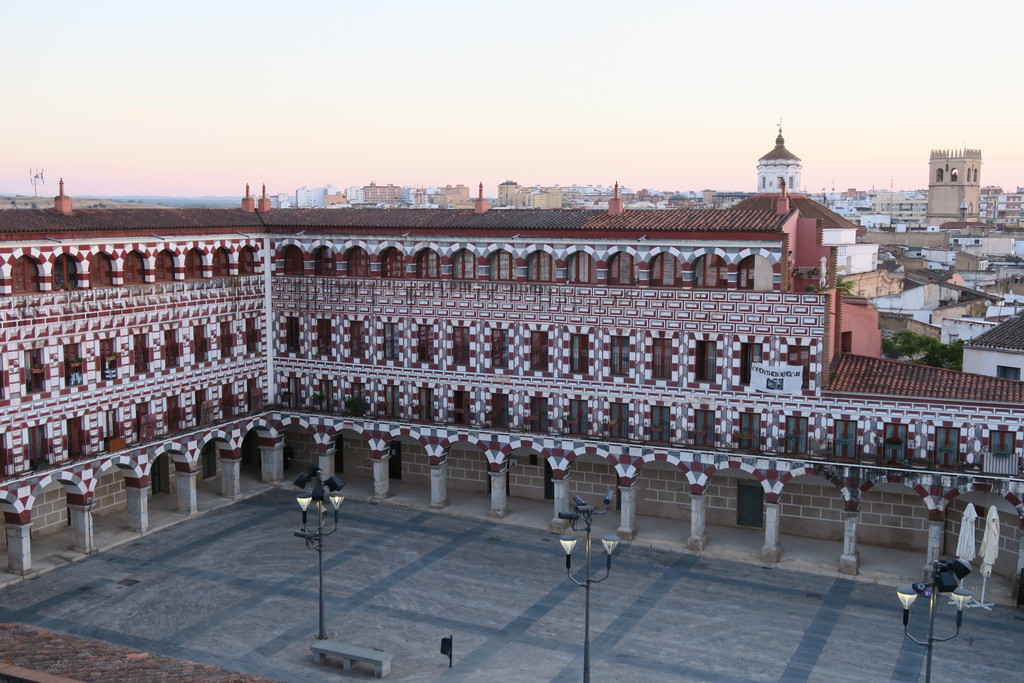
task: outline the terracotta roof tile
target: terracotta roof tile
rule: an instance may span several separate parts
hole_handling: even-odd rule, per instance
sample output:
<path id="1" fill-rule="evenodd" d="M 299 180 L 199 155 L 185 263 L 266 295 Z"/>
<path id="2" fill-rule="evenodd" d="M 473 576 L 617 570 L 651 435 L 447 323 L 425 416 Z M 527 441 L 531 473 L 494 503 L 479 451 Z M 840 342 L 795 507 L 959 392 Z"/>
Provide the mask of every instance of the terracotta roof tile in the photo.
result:
<path id="1" fill-rule="evenodd" d="M 579 232 L 597 234 L 665 232 L 742 232 L 779 233 L 787 217 L 778 215 L 772 210 L 660 210 L 627 211 L 617 217 L 600 210 L 492 210 L 479 215 L 467 210 L 435 209 L 406 209 L 276 210 L 260 214 L 234 209 L 125 209 L 121 210 L 81 210 L 67 216 L 48 210 L 23 211 L 15 210 L 0 211 L 0 239 L 16 239 L 27 234 L 69 234 L 87 236 L 98 233 L 123 232 L 192 232 L 211 229 L 241 230 L 267 228 L 299 229 L 316 228 L 362 231 L 408 230 L 446 234 L 486 231 L 522 233 Z"/>
<path id="2" fill-rule="evenodd" d="M 828 393 L 851 393 L 901 397 L 948 399 L 983 402 L 1014 403 L 1018 405 L 1024 403 L 1024 381 L 1017 381 L 958 371 L 938 368 L 902 361 L 876 358 L 849 354 L 844 354 L 839 359 L 831 377 Z"/>
<path id="3" fill-rule="evenodd" d="M 1002 349 L 1017 351 L 1024 351 L 1024 313 L 1005 321 L 969 341 L 965 345 L 971 347 Z"/>
<path id="4" fill-rule="evenodd" d="M 803 195 L 789 194 L 790 207 L 798 208 L 802 218 L 822 219 L 825 228 L 860 229 L 857 225 L 853 223 L 819 203 Z M 772 195 L 754 195 L 743 200 L 732 207 L 733 210 L 770 210 L 774 207 L 778 194 Z"/>

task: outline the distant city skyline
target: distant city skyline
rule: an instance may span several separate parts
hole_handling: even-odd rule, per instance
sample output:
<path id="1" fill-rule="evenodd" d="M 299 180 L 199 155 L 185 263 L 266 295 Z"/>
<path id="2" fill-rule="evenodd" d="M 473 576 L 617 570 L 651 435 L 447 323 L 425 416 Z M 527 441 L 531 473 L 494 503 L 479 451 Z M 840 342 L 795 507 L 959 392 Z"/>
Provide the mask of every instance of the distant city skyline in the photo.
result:
<path id="1" fill-rule="evenodd" d="M 0 57 L 20 70 L 9 74 L 0 127 L 6 137 L 0 169 L 0 194 L 30 194 L 29 168 L 45 168 L 47 182 L 39 196 L 53 196 L 62 176 L 71 195 L 242 195 L 246 182 L 275 194 L 306 186 L 388 183 L 417 186 L 482 182 L 489 197 L 509 178 L 525 185 L 625 185 L 634 189 L 755 191 L 757 158 L 771 150 L 781 116 L 788 149 L 803 159 L 803 189 L 926 189 L 929 150 L 968 147 L 983 151 L 981 184 L 1014 188 L 1024 183 L 1024 138 L 1019 121 L 1024 95 L 1011 80 L 1024 55 L 1017 33 L 1024 11 L 1017 2 L 864 2 L 854 8 L 805 3 L 776 4 L 744 2 L 692 7 L 668 2 L 522 2 L 512 6 L 463 2 L 311 3 L 284 10 L 278 3 L 180 1 L 173 10 L 127 2 L 20 4 L 7 8 Z"/>

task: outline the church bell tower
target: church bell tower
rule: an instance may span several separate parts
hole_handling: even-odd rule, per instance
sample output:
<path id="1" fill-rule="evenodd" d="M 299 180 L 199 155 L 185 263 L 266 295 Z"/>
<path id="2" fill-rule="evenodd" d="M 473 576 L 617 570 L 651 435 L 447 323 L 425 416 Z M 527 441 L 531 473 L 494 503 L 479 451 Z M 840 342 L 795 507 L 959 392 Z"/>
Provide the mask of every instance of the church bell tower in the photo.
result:
<path id="1" fill-rule="evenodd" d="M 965 221 L 970 222 L 978 221 L 979 217 L 981 151 L 976 149 L 963 149 L 961 150 L 932 150 L 930 155 L 929 170 L 929 189 L 926 220 L 928 225 L 940 225 L 947 222 Z"/>

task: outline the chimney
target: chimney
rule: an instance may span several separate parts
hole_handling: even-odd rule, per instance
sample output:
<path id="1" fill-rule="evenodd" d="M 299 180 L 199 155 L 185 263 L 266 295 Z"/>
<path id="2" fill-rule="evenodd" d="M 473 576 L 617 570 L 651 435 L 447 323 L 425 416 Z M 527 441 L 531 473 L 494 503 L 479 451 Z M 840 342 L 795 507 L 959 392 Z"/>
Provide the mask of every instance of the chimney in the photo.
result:
<path id="1" fill-rule="evenodd" d="M 255 202 L 254 198 L 250 196 L 250 187 L 248 183 L 246 185 L 245 196 L 242 200 L 241 207 L 243 211 L 250 212 L 255 212 Z"/>
<path id="2" fill-rule="evenodd" d="M 482 182 L 479 185 L 478 198 L 474 202 L 474 214 L 483 214 L 489 209 L 488 205 L 484 198 Z"/>
<path id="3" fill-rule="evenodd" d="M 787 215 L 790 211 L 790 204 L 787 191 L 786 182 L 783 177 L 780 181 L 781 193 L 776 202 L 775 210 L 777 215 Z"/>
<path id="4" fill-rule="evenodd" d="M 619 185 L 617 180 L 614 187 L 614 197 L 608 201 L 608 215 L 617 216 L 624 214 L 624 202 L 619 196 Z"/>
<path id="5" fill-rule="evenodd" d="M 262 212 L 266 212 L 272 209 L 271 203 L 266 194 L 266 187 L 264 182 L 262 189 L 262 195 L 258 202 L 258 211 L 262 213 Z"/>
<path id="6" fill-rule="evenodd" d="M 59 195 L 54 198 L 54 205 L 53 210 L 56 212 L 69 217 L 72 213 L 72 199 L 64 194 L 64 183 L 62 177 L 59 182 Z"/>

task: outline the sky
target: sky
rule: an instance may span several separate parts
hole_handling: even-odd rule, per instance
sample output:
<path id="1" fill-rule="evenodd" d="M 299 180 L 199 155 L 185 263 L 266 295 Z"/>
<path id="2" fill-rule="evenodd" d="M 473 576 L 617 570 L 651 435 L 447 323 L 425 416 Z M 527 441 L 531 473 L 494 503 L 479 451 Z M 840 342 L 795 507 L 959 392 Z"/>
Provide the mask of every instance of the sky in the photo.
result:
<path id="1" fill-rule="evenodd" d="M 924 189 L 930 149 L 972 147 L 983 150 L 982 185 L 1024 186 L 1023 3 L 1018 0 L 867 0 L 857 3 L 734 1 L 729 2 L 525 0 L 499 3 L 457 0 L 364 2 L 177 0 L 171 3 L 54 0 L 5 4 L 0 60 L 7 74 L 0 102 L 0 194 L 31 194 L 29 168 L 46 169 L 40 196 L 53 196 L 62 175 L 69 195 L 238 195 L 265 182 L 271 194 L 330 184 L 340 188 L 372 182 L 422 186 L 481 182 L 490 197 L 509 178 L 525 185 L 620 184 L 634 189 L 754 191 L 757 159 L 772 149 L 781 116 L 787 148 L 803 160 L 803 189 Z"/>

